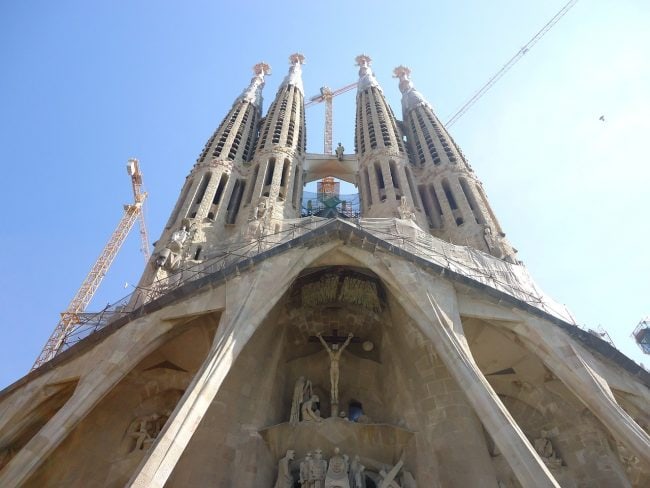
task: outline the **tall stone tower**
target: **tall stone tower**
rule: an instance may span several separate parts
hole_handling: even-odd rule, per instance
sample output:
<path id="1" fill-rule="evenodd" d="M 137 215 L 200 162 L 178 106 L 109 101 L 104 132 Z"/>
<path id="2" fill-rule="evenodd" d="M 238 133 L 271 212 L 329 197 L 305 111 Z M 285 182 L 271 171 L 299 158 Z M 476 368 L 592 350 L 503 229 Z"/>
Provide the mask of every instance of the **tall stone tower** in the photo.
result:
<path id="1" fill-rule="evenodd" d="M 650 375 L 602 339 L 579 328 L 567 310 L 539 290 L 509 244 L 470 165 L 429 104 L 413 86 L 408 67 L 394 69 L 402 96 L 402 122 L 395 116 L 371 70 L 369 56 L 360 55 L 354 154 L 307 154 L 302 71 L 304 56 L 293 54 L 289 71 L 264 117 L 261 92 L 270 69 L 264 62 L 254 66 L 254 77 L 209 140 L 190 173 L 134 295 L 85 320 L 65 337 L 59 355 L 0 392 L 0 486 L 167 487 L 479 487 L 644 487 L 650 485 Z M 301 202 L 303 185 L 325 175 L 357 183 L 361 202 L 360 218 L 322 218 L 307 214 Z"/>
<path id="2" fill-rule="evenodd" d="M 481 183 L 477 178 L 462 152 L 435 114 L 431 106 L 414 87 L 410 79 L 410 69 L 402 65 L 394 69 L 395 76 L 400 80 L 399 87 L 402 94 L 402 115 L 409 144 L 412 163 L 418 184 L 418 194 L 421 207 L 426 215 L 428 225 L 434 235 L 449 242 L 467 245 L 514 263 L 514 250 L 504 238 L 505 236 L 488 202 Z"/>

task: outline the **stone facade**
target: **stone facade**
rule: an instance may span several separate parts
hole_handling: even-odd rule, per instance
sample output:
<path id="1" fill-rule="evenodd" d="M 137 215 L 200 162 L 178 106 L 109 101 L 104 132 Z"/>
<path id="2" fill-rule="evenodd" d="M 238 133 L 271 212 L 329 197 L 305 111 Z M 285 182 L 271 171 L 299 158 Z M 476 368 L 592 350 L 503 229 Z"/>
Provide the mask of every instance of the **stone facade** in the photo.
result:
<path id="1" fill-rule="evenodd" d="M 642 487 L 650 485 L 650 375 L 599 338 L 582 331 L 535 286 L 505 239 L 465 158 L 408 79 L 408 68 L 396 68 L 404 98 L 405 137 L 369 68 L 369 57 L 360 55 L 356 160 L 345 159 L 348 169 L 355 163 L 365 212 L 359 221 L 300 218 L 298 203 L 305 173 L 303 95 L 300 74 L 303 57 L 292 55 L 290 71 L 261 125 L 261 87 L 269 66 L 257 64 L 253 80 L 213 136 L 190 174 L 138 291 L 115 319 L 0 393 L 0 486 L 167 487 L 523 487 Z M 438 137 L 419 160 L 419 148 L 434 134 Z M 447 203 L 434 222 L 434 197 Z M 448 204 L 447 183 L 458 208 Z"/>

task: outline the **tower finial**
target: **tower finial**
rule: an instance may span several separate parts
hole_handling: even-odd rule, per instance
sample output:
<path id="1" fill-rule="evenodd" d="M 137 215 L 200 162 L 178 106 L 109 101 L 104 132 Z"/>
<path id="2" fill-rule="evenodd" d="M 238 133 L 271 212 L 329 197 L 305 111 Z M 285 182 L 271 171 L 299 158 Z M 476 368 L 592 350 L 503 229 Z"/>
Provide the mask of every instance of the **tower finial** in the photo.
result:
<path id="1" fill-rule="evenodd" d="M 402 106 L 404 111 L 407 111 L 417 106 L 422 105 L 431 106 L 415 88 L 410 78 L 411 69 L 403 65 L 400 65 L 393 70 L 394 76 L 392 77 L 400 79 L 399 86 L 400 91 L 402 94 Z"/>
<path id="2" fill-rule="evenodd" d="M 413 89 L 413 85 L 410 79 L 411 69 L 405 66 L 401 65 L 393 69 L 394 76 L 392 77 L 399 78 L 400 81 L 399 86 L 401 93 L 405 93 L 411 89 Z"/>
<path id="3" fill-rule="evenodd" d="M 292 65 L 301 64 L 299 65 L 305 64 L 305 57 L 303 54 L 299 53 L 295 53 L 289 56 L 289 60 Z"/>
<path id="4" fill-rule="evenodd" d="M 258 63 L 253 66 L 253 71 L 255 75 L 264 77 L 266 75 L 270 75 L 271 73 L 271 67 L 265 62 L 263 61 Z"/>
<path id="5" fill-rule="evenodd" d="M 253 66 L 254 77 L 251 80 L 249 85 L 236 100 L 235 103 L 239 103 L 245 101 L 249 102 L 257 107 L 261 110 L 262 104 L 262 89 L 265 82 L 264 77 L 271 74 L 271 66 L 264 62 L 260 62 Z"/>
<path id="6" fill-rule="evenodd" d="M 375 78 L 370 66 L 372 60 L 369 55 L 364 54 L 356 56 L 355 60 L 358 67 L 359 65 L 359 74 L 358 91 L 361 91 L 370 87 L 373 86 L 381 90 L 378 82 Z"/>
<path id="7" fill-rule="evenodd" d="M 301 75 L 301 65 L 305 63 L 305 56 L 300 53 L 295 53 L 289 56 L 289 61 L 291 65 L 288 74 L 283 81 L 280 86 L 280 90 L 281 89 L 290 85 L 294 85 L 302 93 L 304 93 Z"/>
<path id="8" fill-rule="evenodd" d="M 357 66 L 364 67 L 369 67 L 372 61 L 372 60 L 369 55 L 363 54 L 359 54 L 355 59 Z"/>

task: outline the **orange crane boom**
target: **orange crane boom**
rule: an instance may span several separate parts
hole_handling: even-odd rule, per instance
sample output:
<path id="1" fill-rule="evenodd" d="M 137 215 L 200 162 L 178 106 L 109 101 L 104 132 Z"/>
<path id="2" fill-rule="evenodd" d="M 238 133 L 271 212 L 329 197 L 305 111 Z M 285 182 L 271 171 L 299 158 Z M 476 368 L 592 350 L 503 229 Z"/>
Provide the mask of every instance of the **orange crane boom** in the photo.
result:
<path id="1" fill-rule="evenodd" d="M 142 250 L 148 261 L 149 251 L 148 236 L 144 219 L 143 208 L 147 193 L 142 190 L 142 177 L 137 159 L 129 159 L 127 166 L 127 172 L 131 177 L 135 203 L 124 205 L 124 214 L 103 250 L 65 311 L 61 314 L 61 318 L 34 364 L 32 370 L 37 368 L 58 354 L 75 325 L 80 323 L 79 315 L 84 312 L 94 295 L 136 220 L 140 219 L 140 230 Z"/>
<path id="2" fill-rule="evenodd" d="M 307 108 L 318 103 L 324 102 L 326 103 L 324 136 L 324 154 L 332 154 L 332 99 L 334 97 L 351 90 L 357 86 L 357 82 L 356 82 L 333 91 L 325 86 L 320 89 L 321 93 L 310 98 L 308 103 L 305 104 L 305 108 Z"/>

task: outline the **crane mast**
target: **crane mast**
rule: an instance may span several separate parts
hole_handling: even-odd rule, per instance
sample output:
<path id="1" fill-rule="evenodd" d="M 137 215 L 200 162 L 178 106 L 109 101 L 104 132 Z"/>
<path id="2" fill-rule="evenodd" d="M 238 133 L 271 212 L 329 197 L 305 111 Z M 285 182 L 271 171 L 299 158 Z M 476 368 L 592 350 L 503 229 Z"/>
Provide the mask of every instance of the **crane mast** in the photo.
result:
<path id="1" fill-rule="evenodd" d="M 127 171 L 131 178 L 135 203 L 124 205 L 124 214 L 110 237 L 108 242 L 65 311 L 61 313 L 61 318 L 34 364 L 32 370 L 37 368 L 58 354 L 70 333 L 80 321 L 79 315 L 84 312 L 94 295 L 136 220 L 140 220 L 140 233 L 142 250 L 147 261 L 149 256 L 148 236 L 144 219 L 143 208 L 147 193 L 142 190 L 142 176 L 137 159 L 129 159 L 127 166 Z"/>
<path id="2" fill-rule="evenodd" d="M 334 97 L 351 90 L 357 86 L 356 82 L 333 91 L 326 86 L 320 88 L 321 94 L 311 97 L 309 102 L 305 104 L 305 108 L 307 108 L 318 103 L 325 102 L 325 116 L 324 139 L 324 154 L 328 155 L 332 154 L 332 129 L 333 107 L 332 100 Z"/>

